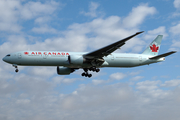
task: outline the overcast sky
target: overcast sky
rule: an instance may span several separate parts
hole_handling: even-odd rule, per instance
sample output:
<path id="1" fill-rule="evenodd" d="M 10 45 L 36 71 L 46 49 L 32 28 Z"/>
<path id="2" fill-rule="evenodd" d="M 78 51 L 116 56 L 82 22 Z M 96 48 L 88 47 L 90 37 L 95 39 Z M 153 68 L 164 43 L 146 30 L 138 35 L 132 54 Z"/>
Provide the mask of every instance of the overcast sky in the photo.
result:
<path id="1" fill-rule="evenodd" d="M 19 66 L 19 73 L 14 72 L 15 68 L 1 60 L 0 61 L 0 120 L 121 120 L 179 120 L 180 116 L 180 60 L 179 52 L 176 53 L 167 57 L 164 62 L 133 68 L 102 68 L 98 74 L 94 72 L 92 78 L 81 77 L 82 70 L 77 71 L 68 76 L 59 76 L 56 72 L 56 67 L 29 67 Z M 180 0 L 110 0 L 98 0 L 94 1 L 78 0 L 39 0 L 35 1 L 21 0 L 0 0 L 0 59 L 10 53 L 18 51 L 36 50 L 43 50 L 74 51 L 78 52 L 87 51 L 92 51 L 140 31 L 145 31 L 145 32 L 128 41 L 120 50 L 115 51 L 120 53 L 124 52 L 129 53 L 142 53 L 144 50 L 157 35 L 163 35 L 163 37 L 160 54 L 173 50 L 180 51 Z"/>

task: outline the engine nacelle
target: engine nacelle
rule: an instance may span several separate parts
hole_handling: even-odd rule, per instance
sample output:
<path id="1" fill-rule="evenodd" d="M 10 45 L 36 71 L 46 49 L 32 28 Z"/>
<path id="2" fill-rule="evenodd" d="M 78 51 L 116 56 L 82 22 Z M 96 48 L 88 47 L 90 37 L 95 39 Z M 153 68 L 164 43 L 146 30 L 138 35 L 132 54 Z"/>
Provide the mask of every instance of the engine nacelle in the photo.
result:
<path id="1" fill-rule="evenodd" d="M 74 69 L 66 67 L 61 67 L 57 66 L 57 74 L 60 75 L 68 75 L 73 72 L 74 72 Z"/>
<path id="2" fill-rule="evenodd" d="M 85 60 L 82 55 L 69 55 L 68 58 L 70 64 L 78 65 L 82 65 Z"/>

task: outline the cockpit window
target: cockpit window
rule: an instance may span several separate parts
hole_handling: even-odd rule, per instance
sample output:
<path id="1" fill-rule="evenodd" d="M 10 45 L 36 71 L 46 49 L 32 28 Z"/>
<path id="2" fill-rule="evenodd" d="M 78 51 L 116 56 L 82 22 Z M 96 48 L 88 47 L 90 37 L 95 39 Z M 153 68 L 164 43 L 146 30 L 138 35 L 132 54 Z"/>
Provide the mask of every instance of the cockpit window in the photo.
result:
<path id="1" fill-rule="evenodd" d="M 6 55 L 9 56 L 10 56 L 10 54 Z"/>

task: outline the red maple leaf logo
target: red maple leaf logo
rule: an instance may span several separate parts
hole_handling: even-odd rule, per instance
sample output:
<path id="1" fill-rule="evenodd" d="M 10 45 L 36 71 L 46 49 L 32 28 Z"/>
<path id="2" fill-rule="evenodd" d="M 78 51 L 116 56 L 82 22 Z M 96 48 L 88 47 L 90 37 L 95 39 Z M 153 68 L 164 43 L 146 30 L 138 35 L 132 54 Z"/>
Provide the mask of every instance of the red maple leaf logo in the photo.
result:
<path id="1" fill-rule="evenodd" d="M 28 52 L 24 52 L 25 55 L 28 55 L 30 53 Z"/>
<path id="2" fill-rule="evenodd" d="M 153 44 L 154 45 L 150 46 L 150 48 L 152 51 L 153 52 L 158 52 L 156 51 L 160 48 L 155 46 L 157 45 Z"/>

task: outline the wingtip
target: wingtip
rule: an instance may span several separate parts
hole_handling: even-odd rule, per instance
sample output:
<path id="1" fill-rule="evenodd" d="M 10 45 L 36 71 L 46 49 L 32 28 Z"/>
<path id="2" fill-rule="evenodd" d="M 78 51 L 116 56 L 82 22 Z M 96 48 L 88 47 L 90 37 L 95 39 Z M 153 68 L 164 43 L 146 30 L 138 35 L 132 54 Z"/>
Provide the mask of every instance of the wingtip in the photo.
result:
<path id="1" fill-rule="evenodd" d="M 171 52 L 176 53 L 178 51 L 173 51 Z"/>
<path id="2" fill-rule="evenodd" d="M 135 34 L 140 34 L 144 32 L 145 31 L 140 31 L 142 32 L 138 32 Z"/>

